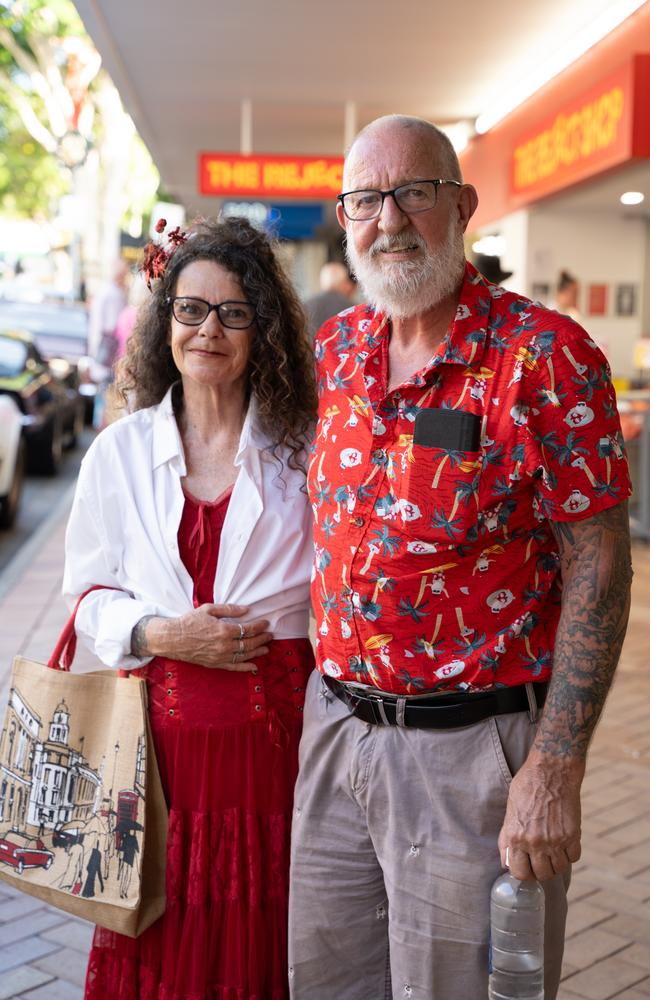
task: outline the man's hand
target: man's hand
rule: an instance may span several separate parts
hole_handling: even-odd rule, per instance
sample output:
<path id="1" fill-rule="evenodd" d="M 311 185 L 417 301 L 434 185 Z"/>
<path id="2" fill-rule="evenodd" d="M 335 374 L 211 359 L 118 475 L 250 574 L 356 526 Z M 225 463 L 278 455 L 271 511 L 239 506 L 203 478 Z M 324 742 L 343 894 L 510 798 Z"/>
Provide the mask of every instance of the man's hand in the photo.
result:
<path id="1" fill-rule="evenodd" d="M 630 606 L 631 563 L 627 503 L 622 503 L 581 522 L 551 524 L 558 547 L 562 580 L 562 609 L 555 642 L 552 676 L 542 716 L 529 756 L 512 781 L 504 823 L 498 841 L 503 864 L 507 864 L 515 878 L 544 880 L 566 870 L 580 855 L 580 787 L 584 775 L 587 750 L 610 687 L 623 642 Z"/>
<path id="2" fill-rule="evenodd" d="M 522 880 L 535 879 L 543 881 L 566 871 L 580 856 L 580 787 L 584 771 L 584 762 L 574 761 L 564 762 L 556 758 L 545 758 L 533 748 L 524 764 L 513 778 L 509 795 L 505 820 L 498 840 L 502 863 L 517 878 Z"/>

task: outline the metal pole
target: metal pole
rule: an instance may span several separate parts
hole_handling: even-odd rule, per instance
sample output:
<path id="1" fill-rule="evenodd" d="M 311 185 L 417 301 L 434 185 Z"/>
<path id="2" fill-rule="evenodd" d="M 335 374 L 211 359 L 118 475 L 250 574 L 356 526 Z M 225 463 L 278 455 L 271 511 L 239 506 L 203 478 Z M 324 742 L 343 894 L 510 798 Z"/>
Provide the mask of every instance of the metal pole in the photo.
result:
<path id="1" fill-rule="evenodd" d="M 344 107 L 344 154 L 349 149 L 358 131 L 357 104 L 353 101 L 346 101 Z"/>
<path id="2" fill-rule="evenodd" d="M 251 155 L 253 150 L 253 132 L 252 101 L 249 99 L 242 99 L 241 103 L 240 120 L 240 151 L 242 155 Z"/>

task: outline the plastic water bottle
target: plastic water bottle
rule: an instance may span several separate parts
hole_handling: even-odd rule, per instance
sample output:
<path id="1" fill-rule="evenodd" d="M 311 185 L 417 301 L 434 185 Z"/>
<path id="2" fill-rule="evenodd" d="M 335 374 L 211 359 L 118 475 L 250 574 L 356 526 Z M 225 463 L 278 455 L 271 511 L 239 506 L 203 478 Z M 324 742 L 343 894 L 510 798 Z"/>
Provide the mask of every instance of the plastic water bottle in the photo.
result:
<path id="1" fill-rule="evenodd" d="M 521 881 L 506 873 L 496 879 L 491 892 L 491 907 L 489 1000 L 544 1000 L 544 892 L 538 881 Z"/>

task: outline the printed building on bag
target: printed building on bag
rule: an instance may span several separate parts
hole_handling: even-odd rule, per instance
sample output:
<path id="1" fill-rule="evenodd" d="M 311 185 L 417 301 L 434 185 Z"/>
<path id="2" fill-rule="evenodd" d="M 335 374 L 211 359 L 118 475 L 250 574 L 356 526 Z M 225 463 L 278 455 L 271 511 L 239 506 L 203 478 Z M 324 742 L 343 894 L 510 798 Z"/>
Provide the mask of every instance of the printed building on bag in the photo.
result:
<path id="1" fill-rule="evenodd" d="M 28 825 L 52 829 L 60 825 L 74 821 L 84 822 L 93 814 L 101 792 L 102 774 L 92 769 L 80 751 L 69 746 L 70 714 L 66 703 L 62 701 L 56 708 L 49 726 L 49 740 L 36 742 L 34 751 L 32 777 L 27 820 Z"/>
<path id="2" fill-rule="evenodd" d="M 10 693 L 5 727 L 0 735 L 0 759 L 3 763 L 0 767 L 0 824 L 19 829 L 24 826 L 32 784 L 32 769 L 35 747 L 41 727 L 41 719 L 30 707 L 18 691 L 14 687 Z"/>

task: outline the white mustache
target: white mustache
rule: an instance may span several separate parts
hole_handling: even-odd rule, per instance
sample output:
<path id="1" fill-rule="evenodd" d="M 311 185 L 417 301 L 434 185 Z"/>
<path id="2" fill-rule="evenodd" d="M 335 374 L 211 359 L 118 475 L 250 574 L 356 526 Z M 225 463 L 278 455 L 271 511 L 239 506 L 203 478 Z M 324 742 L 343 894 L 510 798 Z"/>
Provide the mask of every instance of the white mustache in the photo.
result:
<path id="1" fill-rule="evenodd" d="M 374 257 L 383 252 L 389 252 L 409 249 L 415 246 L 422 250 L 426 250 L 426 246 L 422 237 L 419 234 L 415 233 L 411 235 L 401 234 L 394 236 L 385 235 L 378 237 L 369 249 L 368 253 L 370 257 Z"/>

